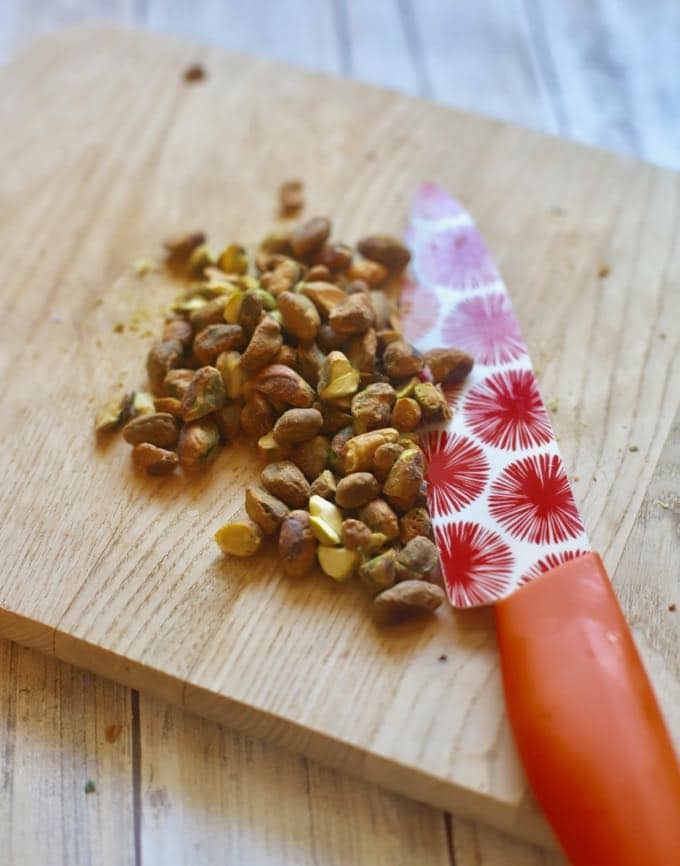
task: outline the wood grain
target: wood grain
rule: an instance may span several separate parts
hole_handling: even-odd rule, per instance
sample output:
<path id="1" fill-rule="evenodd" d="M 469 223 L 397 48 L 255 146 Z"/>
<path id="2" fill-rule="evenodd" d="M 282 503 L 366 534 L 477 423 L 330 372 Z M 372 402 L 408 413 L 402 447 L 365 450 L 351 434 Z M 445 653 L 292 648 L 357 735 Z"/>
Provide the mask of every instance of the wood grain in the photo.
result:
<path id="1" fill-rule="evenodd" d="M 153 0 L 31 0 L 8 0 L 0 5 L 0 62 L 9 58 L 19 45 L 62 26 L 84 21 L 103 20 L 159 30 L 327 72 L 340 73 L 527 125 L 595 145 L 634 154 L 670 167 L 680 168 L 680 153 L 677 147 L 680 92 L 674 74 L 680 45 L 679 8 L 672 0 L 651 0 L 642 5 L 623 0 L 565 3 L 560 0 L 478 0 L 474 5 L 436 0 L 317 0 L 312 4 L 299 0 L 256 0 L 245 5 L 234 0 L 197 0 L 191 4 Z"/>
<path id="2" fill-rule="evenodd" d="M 229 862 L 260 864 L 411 862 L 445 864 L 447 840 L 441 815 L 269 747 L 141 695 L 137 714 L 140 773 L 132 774 L 130 740 L 135 737 L 129 698 L 124 689 L 4 641 L 0 645 L 0 744 L 3 756 L 3 783 L 0 796 L 0 829 L 16 866 L 42 861 L 66 865 L 95 862 L 100 866 L 131 864 L 134 856 L 132 807 L 136 780 L 139 802 L 139 864 L 175 862 L 199 866 L 229 855 Z M 620 569 L 639 568 L 639 550 L 651 546 L 660 551 L 659 569 L 674 568 L 680 549 L 679 517 L 680 421 L 677 417 L 665 445 L 621 562 Z M 452 866 L 562 866 L 560 855 L 524 845 L 504 835 L 459 819 L 452 819 Z M 650 670 L 661 656 L 651 643 L 667 639 L 677 647 L 677 612 L 667 608 L 675 602 L 662 581 L 656 585 L 654 573 L 643 573 L 636 595 L 653 602 L 655 638 L 636 635 Z M 96 779 L 98 804 L 93 814 L 102 825 L 94 838 L 115 831 L 118 844 L 114 849 L 90 851 L 89 824 L 73 820 L 68 807 L 81 801 L 83 776 Z M 102 742 L 101 725 L 117 718 L 123 729 L 115 747 Z M 671 690 L 673 707 L 680 706 L 677 669 L 661 672 L 663 688 Z M 53 777 L 70 798 L 55 796 Z M 94 720 L 98 736 L 81 735 Z M 37 816 L 40 820 L 27 825 L 16 816 Z"/>
<path id="3" fill-rule="evenodd" d="M 679 157 L 677 143 L 680 133 L 680 91 L 671 83 L 680 47 L 680 29 L 678 25 L 678 5 L 671 0 L 656 0 L 641 7 L 626 0 L 579 0 L 567 4 L 559 0 L 526 0 L 525 5 L 531 41 L 556 114 L 560 134 L 677 167 Z"/>
<path id="4" fill-rule="evenodd" d="M 427 866 L 445 866 L 449 863 L 448 842 L 442 814 L 326 769 L 143 696 L 140 705 L 142 762 L 141 857 L 144 866 L 174 862 L 205 866 L 219 862 L 297 866 L 355 864 L 359 866 L 394 866 L 418 863 Z"/>
<path id="5" fill-rule="evenodd" d="M 139 284 L 130 263 L 156 249 L 164 234 L 198 219 L 216 239 L 257 238 L 271 219 L 270 191 L 292 170 L 307 177 L 311 208 L 335 214 L 339 235 L 353 240 L 361 230 L 402 228 L 408 196 L 422 177 L 433 177 L 457 193 L 476 213 L 506 276 L 547 394 L 560 400 L 556 422 L 592 538 L 614 572 L 678 402 L 678 274 L 680 251 L 674 230 L 679 180 L 667 172 L 393 95 L 207 51 L 208 82 L 191 90 L 180 85 L 180 71 L 197 50 L 158 38 L 95 30 L 61 35 L 21 58 L 2 75 L 0 118 L 12 133 L 0 142 L 0 153 L 16 170 L 2 178 L 0 227 L 7 264 L 4 364 L 13 369 L 5 400 L 4 451 L 2 607 L 53 630 L 56 655 L 146 689 L 433 803 L 535 838 L 546 838 L 531 809 L 503 713 L 490 617 L 446 615 L 424 631 L 377 634 L 367 621 L 364 600 L 317 580 L 294 585 L 279 578 L 269 557 L 243 569 L 216 558 L 209 531 L 240 507 L 235 492 L 254 474 L 245 451 L 224 454 L 210 475 L 187 484 L 178 479 L 154 484 L 134 477 L 120 442 L 102 452 L 92 449 L 88 400 L 120 378 L 136 385 L 146 342 L 135 332 L 112 334 L 116 322 L 155 316 L 174 291 L 159 273 Z M 25 237 L 30 235 L 40 258 L 25 257 Z M 606 281 L 596 275 L 603 258 L 612 264 Z M 229 136 L 202 133 L 207 117 L 211 130 L 229 130 Z M 35 375 L 37 361 L 50 377 Z"/>
<path id="6" fill-rule="evenodd" d="M 124 688 L 7 641 L 0 641 L 0 747 L 2 755 L 2 783 L 0 787 L 0 838 L 3 862 L 17 866 L 32 866 L 37 863 L 119 866 L 134 866 L 131 755 L 131 720 L 129 692 Z M 107 740 L 107 728 L 115 724 L 121 729 L 114 743 Z M 92 794 L 84 791 L 89 780 L 96 785 Z"/>

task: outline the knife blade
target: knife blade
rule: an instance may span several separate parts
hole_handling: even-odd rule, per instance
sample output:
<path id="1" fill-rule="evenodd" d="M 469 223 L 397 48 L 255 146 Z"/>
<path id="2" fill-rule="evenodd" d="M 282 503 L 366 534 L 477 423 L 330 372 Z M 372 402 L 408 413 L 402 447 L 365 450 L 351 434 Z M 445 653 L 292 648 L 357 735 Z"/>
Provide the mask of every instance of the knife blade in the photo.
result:
<path id="1" fill-rule="evenodd" d="M 427 464 L 428 498 L 449 599 L 456 608 L 491 604 L 546 570 L 591 549 L 581 521 L 526 347 L 506 288 L 469 213 L 433 184 L 423 184 L 414 199 L 408 238 L 413 255 L 412 271 L 416 279 L 405 288 L 406 312 L 403 323 L 406 336 L 422 351 L 438 346 L 455 346 L 474 356 L 475 366 L 463 385 L 445 389 L 453 415 L 447 427 L 429 431 L 421 438 Z"/>
<path id="2" fill-rule="evenodd" d="M 455 608 L 494 604 L 504 693 L 511 726 L 530 785 L 573 866 L 665 866 L 680 862 L 680 765 L 651 686 L 601 560 L 591 549 L 506 287 L 470 214 L 438 186 L 425 182 L 415 195 L 406 239 L 413 254 L 412 279 L 402 293 L 404 335 L 421 350 L 449 345 L 472 354 L 476 364 L 463 386 L 449 388 L 446 395 L 454 414 L 446 426 L 425 431 L 421 440 L 427 464 L 428 498 L 448 599 Z"/>

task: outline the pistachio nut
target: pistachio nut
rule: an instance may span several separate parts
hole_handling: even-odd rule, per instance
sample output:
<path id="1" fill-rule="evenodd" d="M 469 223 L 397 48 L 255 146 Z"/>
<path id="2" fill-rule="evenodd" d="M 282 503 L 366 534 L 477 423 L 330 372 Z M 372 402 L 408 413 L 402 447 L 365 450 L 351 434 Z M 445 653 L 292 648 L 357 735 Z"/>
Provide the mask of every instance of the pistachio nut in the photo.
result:
<path id="1" fill-rule="evenodd" d="M 287 291 L 278 295 L 278 307 L 282 316 L 284 329 L 290 334 L 302 342 L 307 343 L 315 339 L 320 323 L 320 317 L 316 307 L 312 301 L 304 295 Z"/>
<path id="2" fill-rule="evenodd" d="M 266 491 L 256 486 L 250 486 L 246 488 L 245 505 L 247 514 L 260 528 L 265 535 L 273 535 L 278 531 L 283 521 L 289 512 L 288 506 L 280 500 Z"/>
<path id="3" fill-rule="evenodd" d="M 129 421 L 122 431 L 123 438 L 130 444 L 148 443 L 161 448 L 172 448 L 177 444 L 179 436 L 179 427 L 176 419 L 169 413 L 155 413 L 141 415 Z"/>
<path id="4" fill-rule="evenodd" d="M 257 524 L 249 520 L 229 522 L 216 531 L 214 538 L 223 553 L 229 555 L 245 558 L 252 556 L 260 549 L 263 539 L 263 533 Z"/>
<path id="5" fill-rule="evenodd" d="M 182 416 L 185 421 L 193 421 L 217 411 L 223 407 L 226 399 L 226 395 L 221 373 L 213 366 L 203 366 L 196 371 L 182 399 Z"/>
<path id="6" fill-rule="evenodd" d="M 347 396 L 353 395 L 358 389 L 360 376 L 358 371 L 353 368 L 345 355 L 339 351 L 332 351 L 324 360 L 321 367 L 317 391 L 322 400 L 328 401 Z"/>
<path id="7" fill-rule="evenodd" d="M 445 594 L 439 586 L 420 580 L 408 580 L 396 584 L 377 595 L 373 602 L 373 617 L 376 623 L 384 625 L 396 624 L 424 614 L 432 613 L 438 609 L 445 600 Z"/>
<path id="8" fill-rule="evenodd" d="M 360 557 L 357 551 L 351 550 L 341 547 L 320 546 L 317 551 L 317 555 L 319 563 L 324 573 L 339 582 L 343 582 L 347 580 L 352 576 L 360 562 Z"/>
<path id="9" fill-rule="evenodd" d="M 261 474 L 261 483 L 267 491 L 285 503 L 291 508 L 301 509 L 307 506 L 310 495 L 310 487 L 309 483 L 299 468 L 292 461 L 286 460 L 272 463 L 265 467 Z"/>
<path id="10" fill-rule="evenodd" d="M 176 469 L 179 463 L 177 455 L 174 451 L 164 449 L 150 443 L 143 442 L 135 445 L 132 450 L 132 458 L 134 466 L 137 470 L 153 476 L 158 476 L 170 474 Z"/>
<path id="11" fill-rule="evenodd" d="M 402 452 L 394 464 L 384 484 L 383 493 L 390 504 L 399 511 L 405 512 L 414 507 L 419 493 L 421 484 L 424 478 L 424 463 L 422 450 L 414 448 L 409 448 Z"/>
<path id="12" fill-rule="evenodd" d="M 198 420 L 190 422 L 184 425 L 180 433 L 177 451 L 181 467 L 188 471 L 194 471 L 203 468 L 215 458 L 218 452 L 220 439 L 219 430 L 215 421 L 207 416 Z"/>
<path id="13" fill-rule="evenodd" d="M 337 504 L 343 508 L 351 509 L 360 507 L 375 499 L 380 491 L 380 485 L 374 476 L 367 472 L 355 472 L 347 475 L 338 481 L 335 500 Z"/>
<path id="14" fill-rule="evenodd" d="M 317 542 L 311 529 L 309 512 L 301 510 L 293 510 L 285 517 L 281 525 L 278 543 L 279 556 L 284 573 L 289 576 L 294 577 L 303 576 L 311 570 L 315 563 L 317 547 Z"/>
<path id="15" fill-rule="evenodd" d="M 331 221 L 324 217 L 316 217 L 311 219 L 294 229 L 290 236 L 290 244 L 295 256 L 299 258 L 306 258 L 313 254 L 320 249 L 327 239 L 331 230 Z"/>

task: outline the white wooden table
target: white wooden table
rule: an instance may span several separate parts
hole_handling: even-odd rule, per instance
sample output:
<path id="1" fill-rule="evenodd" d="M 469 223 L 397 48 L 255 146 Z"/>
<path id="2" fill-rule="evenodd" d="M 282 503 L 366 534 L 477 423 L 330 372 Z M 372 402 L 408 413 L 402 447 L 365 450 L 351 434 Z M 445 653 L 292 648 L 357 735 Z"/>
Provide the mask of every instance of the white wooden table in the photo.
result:
<path id="1" fill-rule="evenodd" d="M 556 866 L 564 860 L 271 748 L 132 691 L 6 642 L 0 642 L 0 843 L 3 861 L 16 866 L 38 863 L 149 866 L 153 864 L 311 866 Z M 672 0 L 639 4 L 631 0 L 479 0 L 474 4 L 458 0 L 199 0 L 190 3 L 132 0 L 1 0 L 0 5 L 0 61 L 8 60 L 22 44 L 59 26 L 86 20 L 107 20 L 153 28 L 392 87 L 680 168 L 680 7 Z M 678 464 L 678 425 L 664 450 L 667 464 Z M 647 525 L 644 505 L 638 520 L 641 533 Z"/>

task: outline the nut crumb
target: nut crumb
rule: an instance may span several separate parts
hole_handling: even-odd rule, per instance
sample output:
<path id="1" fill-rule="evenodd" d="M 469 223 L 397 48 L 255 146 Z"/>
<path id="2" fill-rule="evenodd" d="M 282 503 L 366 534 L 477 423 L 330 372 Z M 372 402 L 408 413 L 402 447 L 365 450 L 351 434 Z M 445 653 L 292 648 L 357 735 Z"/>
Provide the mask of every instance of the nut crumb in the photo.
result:
<path id="1" fill-rule="evenodd" d="M 285 218 L 294 216 L 298 214 L 304 206 L 304 186 L 302 181 L 298 179 L 292 179 L 283 182 L 279 190 L 279 197 L 280 215 Z"/>
<path id="2" fill-rule="evenodd" d="M 119 334 L 124 332 L 125 328 L 125 327 L 124 323 L 120 322 L 119 322 L 114 325 L 113 330 L 114 333 L 118 333 Z"/>
<path id="3" fill-rule="evenodd" d="M 205 79 L 206 77 L 206 72 L 203 66 L 198 63 L 194 63 L 185 69 L 183 75 L 183 80 L 187 83 L 196 83 Z"/>
<path id="4" fill-rule="evenodd" d="M 671 612 L 675 612 L 677 608 L 675 603 L 672 603 L 668 605 L 668 611 Z"/>
<path id="5" fill-rule="evenodd" d="M 137 276 L 142 277 L 151 271 L 155 270 L 155 264 L 152 260 L 148 259 L 140 259 L 134 262 L 134 269 Z"/>
<path id="6" fill-rule="evenodd" d="M 598 268 L 597 274 L 598 278 L 603 279 L 609 276 L 611 272 L 610 266 L 603 262 Z"/>

